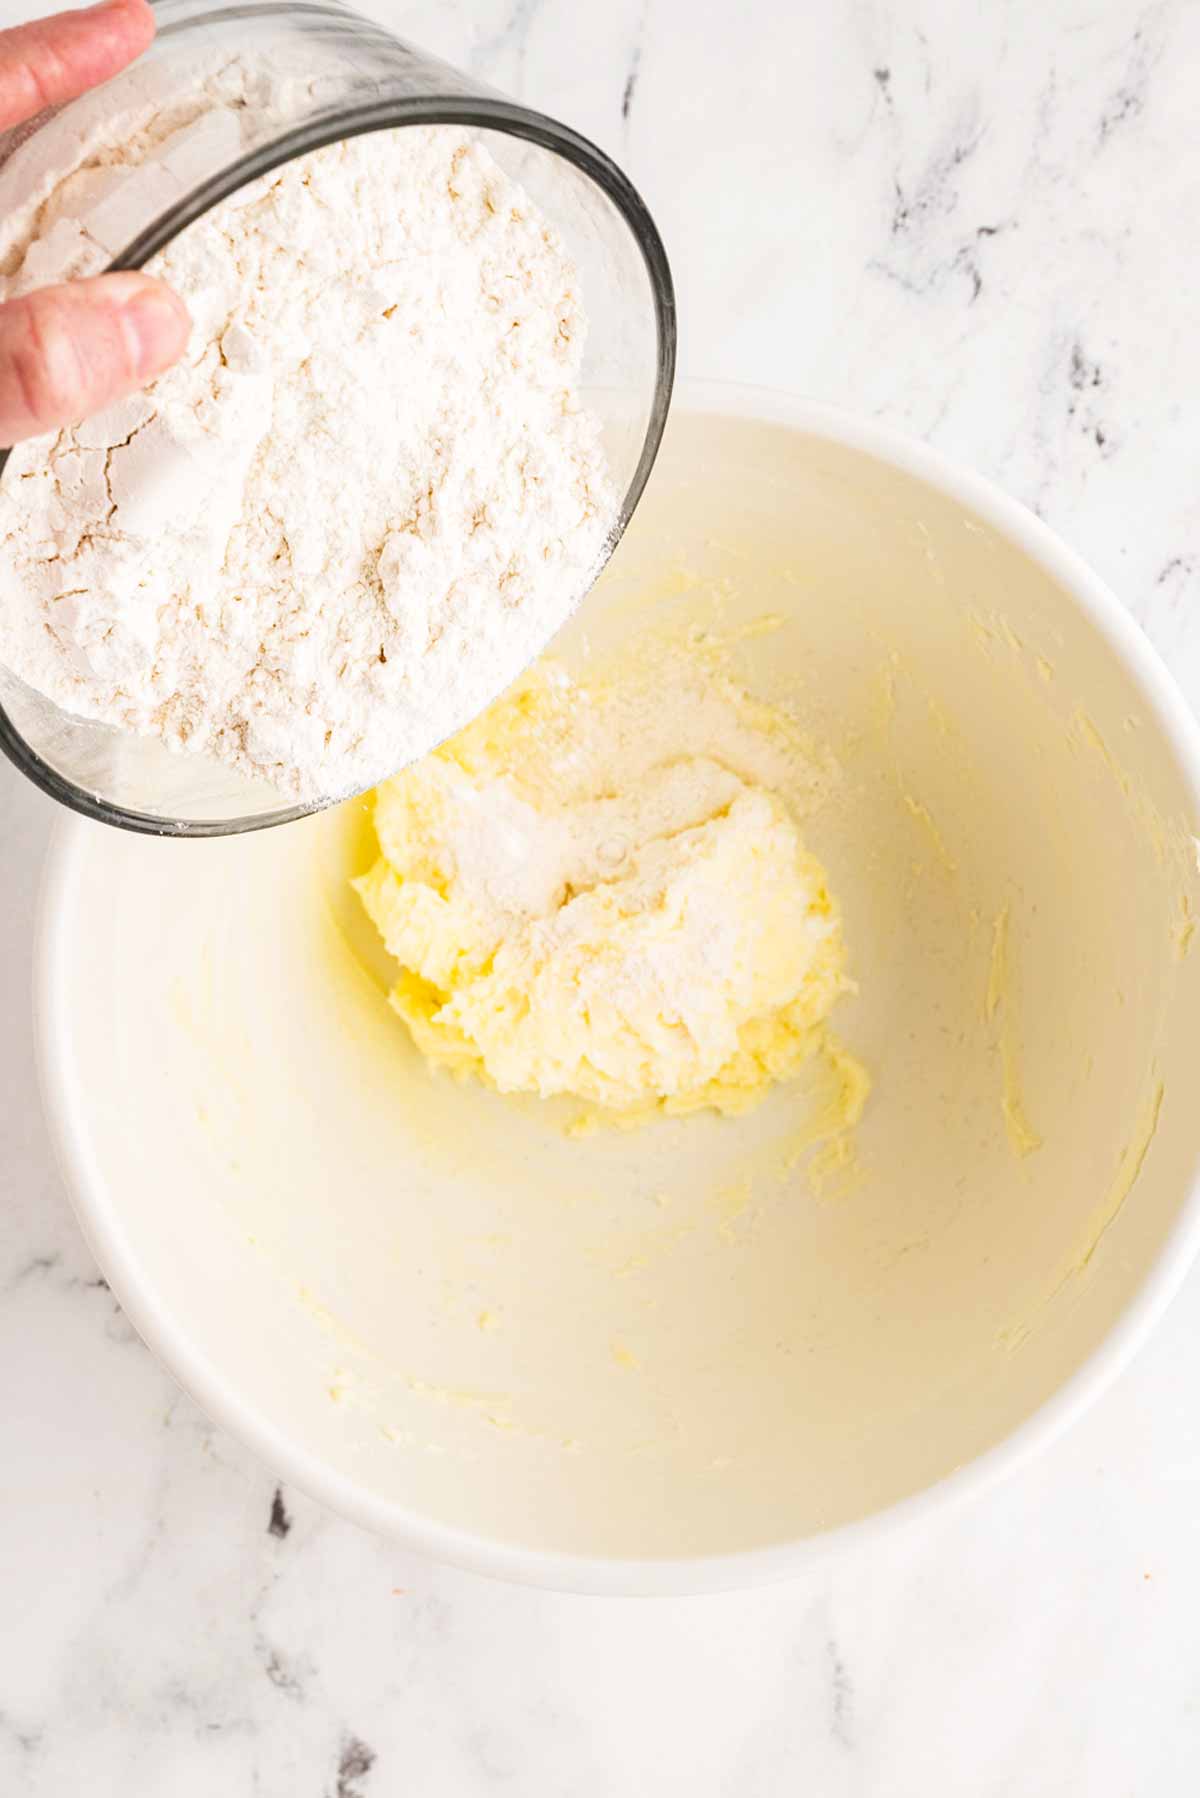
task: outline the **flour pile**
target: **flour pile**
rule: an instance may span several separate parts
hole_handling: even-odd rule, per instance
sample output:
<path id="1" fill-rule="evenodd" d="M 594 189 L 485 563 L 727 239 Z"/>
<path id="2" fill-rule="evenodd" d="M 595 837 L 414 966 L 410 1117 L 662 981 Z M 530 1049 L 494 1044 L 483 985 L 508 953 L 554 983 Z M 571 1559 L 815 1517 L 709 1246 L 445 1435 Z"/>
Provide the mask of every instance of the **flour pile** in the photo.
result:
<path id="1" fill-rule="evenodd" d="M 453 127 L 382 133 L 325 148 L 247 187 L 181 235 L 149 266 L 187 300 L 195 326 L 186 360 L 145 391 L 78 427 L 16 449 L 0 486 L 0 661 L 66 710 L 223 761 L 301 801 L 347 795 L 405 766 L 475 715 L 538 654 L 591 582 L 615 511 L 596 424 L 577 398 L 586 327 L 574 270 L 562 243 L 483 149 Z M 101 268 L 121 245 L 129 169 L 113 144 L 88 153 L 0 232 L 0 298 Z M 218 108 L 155 136 L 153 170 L 185 165 L 198 133 L 229 129 L 229 113 Z M 144 156 L 149 119 L 128 154 Z"/>
<path id="2" fill-rule="evenodd" d="M 826 1019 L 848 983 L 839 913 L 820 864 L 805 849 L 782 790 L 817 781 L 788 722 L 702 662 L 679 656 L 640 678 L 578 685 L 555 663 L 545 664 L 449 744 L 381 788 L 374 804 L 380 859 L 357 886 L 368 913 L 401 968 L 390 999 L 428 1060 L 506 1091 L 577 1097 L 622 1124 L 709 1107 L 729 1114 L 744 1110 L 824 1047 Z"/>

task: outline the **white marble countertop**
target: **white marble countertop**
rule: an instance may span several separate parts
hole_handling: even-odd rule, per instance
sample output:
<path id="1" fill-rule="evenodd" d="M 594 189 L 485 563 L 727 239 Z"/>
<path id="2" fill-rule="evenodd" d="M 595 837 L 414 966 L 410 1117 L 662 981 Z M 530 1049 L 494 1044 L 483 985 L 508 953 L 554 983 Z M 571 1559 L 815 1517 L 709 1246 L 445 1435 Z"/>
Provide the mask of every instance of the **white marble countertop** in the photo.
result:
<path id="1" fill-rule="evenodd" d="M 1066 1441 L 973 1506 L 767 1591 L 698 1600 L 593 1600 L 510 1589 L 418 1561 L 317 1510 L 206 1421 L 131 1335 L 81 1242 L 52 1162 L 32 1072 L 28 985 L 38 868 L 53 820 L 49 803 L 1 769 L 0 1013 L 5 1021 L 0 1106 L 0 1521 L 0 1791 L 28 1798 L 467 1798 L 498 1791 L 580 1798 L 673 1797 L 962 1798 L 1169 1798 L 1197 1790 L 1200 1696 L 1192 1657 L 1200 1642 L 1200 1272 L 1133 1369 Z M 1035 507 L 1117 587 L 1200 704 L 1200 484 L 1200 158 L 1196 130 L 1200 8 L 1186 0 L 837 0 L 807 7 L 780 0 L 373 0 L 372 9 L 452 60 L 572 122 L 622 159 L 655 212 L 676 268 L 685 372 L 785 385 L 907 427 L 976 466 Z M 5 23 L 36 8 L 4 0 Z"/>

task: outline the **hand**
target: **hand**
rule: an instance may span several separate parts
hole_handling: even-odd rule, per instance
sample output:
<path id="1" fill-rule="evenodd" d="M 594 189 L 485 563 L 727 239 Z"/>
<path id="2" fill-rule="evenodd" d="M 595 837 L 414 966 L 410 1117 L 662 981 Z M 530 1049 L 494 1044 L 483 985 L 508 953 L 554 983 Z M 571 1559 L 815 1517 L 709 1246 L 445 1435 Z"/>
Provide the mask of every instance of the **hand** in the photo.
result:
<path id="1" fill-rule="evenodd" d="M 164 284 L 138 272 L 120 272 L 41 289 L 0 307 L 0 444 L 5 446 L 82 419 L 166 370 L 183 352 L 191 325 L 184 305 Z M 6 129 L 111 78 L 145 50 L 155 34 L 155 19 L 146 0 L 104 0 L 86 11 L 65 13 L 27 26 L 0 31 L 0 129 Z"/>

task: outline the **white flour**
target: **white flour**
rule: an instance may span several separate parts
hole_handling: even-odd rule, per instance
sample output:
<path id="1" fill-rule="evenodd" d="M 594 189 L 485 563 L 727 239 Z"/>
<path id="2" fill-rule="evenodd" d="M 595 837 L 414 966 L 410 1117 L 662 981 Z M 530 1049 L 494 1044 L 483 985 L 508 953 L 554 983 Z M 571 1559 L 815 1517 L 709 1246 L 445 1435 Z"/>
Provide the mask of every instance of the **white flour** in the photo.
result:
<path id="1" fill-rule="evenodd" d="M 319 151 L 242 191 L 175 241 L 151 266 L 186 298 L 196 324 L 186 361 L 143 393 L 76 428 L 15 450 L 0 490 L 0 660 L 67 710 L 218 758 L 303 800 L 338 796 L 371 784 L 427 751 L 477 712 L 541 650 L 583 592 L 602 554 L 614 507 L 595 424 L 576 399 L 586 323 L 566 249 L 484 151 L 452 127 L 381 133 Z M 121 152 L 110 146 L 7 224 L 0 241 L 0 298 L 103 266 L 124 233 Z M 157 144 L 155 168 L 186 159 L 197 132 L 231 130 L 228 112 L 215 109 L 164 136 L 142 121 Z"/>
<path id="2" fill-rule="evenodd" d="M 783 790 L 804 806 L 830 777 L 784 716 L 758 704 L 706 661 L 681 653 L 611 682 L 576 684 L 556 664 L 546 662 L 450 743 L 380 788 L 373 813 L 381 857 L 355 885 L 399 972 L 390 999 L 429 1061 L 510 1091 L 572 1096 L 639 1122 L 655 1109 L 743 1111 L 779 1079 L 790 1078 L 822 1043 L 824 1022 L 846 985 L 840 920 L 821 865 L 805 851 Z"/>
<path id="3" fill-rule="evenodd" d="M 509 933 L 538 921 L 552 931 L 561 923 L 565 898 L 620 880 L 629 888 L 637 859 L 722 816 L 744 795 L 786 792 L 800 812 L 830 777 L 816 750 L 789 732 L 786 718 L 756 702 L 718 669 L 683 645 L 624 666 L 618 678 L 578 683 L 555 661 L 545 660 L 510 694 L 435 756 L 409 771 L 380 797 L 377 817 L 387 817 L 397 789 L 407 810 L 406 837 L 410 850 L 421 834 L 411 823 L 416 812 L 437 843 L 456 896 L 469 908 L 489 957 Z M 694 893 L 689 921 L 693 959 L 680 973 L 685 985 L 711 966 L 727 934 L 729 905 L 718 892 L 710 914 Z M 644 893 L 655 892 L 658 869 L 641 883 Z"/>

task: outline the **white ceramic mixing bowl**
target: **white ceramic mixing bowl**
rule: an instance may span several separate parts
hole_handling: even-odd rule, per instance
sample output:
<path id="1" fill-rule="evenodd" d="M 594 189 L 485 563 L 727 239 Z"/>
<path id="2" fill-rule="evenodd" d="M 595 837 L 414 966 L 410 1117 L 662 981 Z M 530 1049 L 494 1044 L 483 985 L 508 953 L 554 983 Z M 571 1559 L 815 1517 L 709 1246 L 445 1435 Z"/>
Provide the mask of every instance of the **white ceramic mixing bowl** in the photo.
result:
<path id="1" fill-rule="evenodd" d="M 366 854 L 362 806 L 250 838 L 192 843 L 145 841 L 82 822 L 65 829 L 48 885 L 39 988 L 46 1100 L 83 1227 L 130 1319 L 201 1404 L 287 1478 L 351 1518 L 445 1559 L 535 1583 L 592 1590 L 697 1591 L 783 1575 L 828 1544 L 969 1489 L 1048 1439 L 1110 1379 L 1169 1299 L 1196 1248 L 1200 957 L 1192 945 L 1200 822 L 1200 738 L 1172 680 L 1110 593 L 1026 511 L 919 446 L 774 394 L 695 386 L 684 394 L 638 517 L 563 651 L 579 664 L 637 626 L 776 619 L 729 651 L 755 690 L 792 704 L 841 766 L 835 794 L 804 827 L 842 902 L 857 993 L 838 1008 L 838 1030 L 875 1078 L 848 1190 L 821 1195 L 786 1161 L 802 1090 L 784 1087 L 742 1121 L 703 1116 L 571 1141 L 557 1112 L 430 1076 L 382 999 L 387 976 L 344 881 Z"/>

